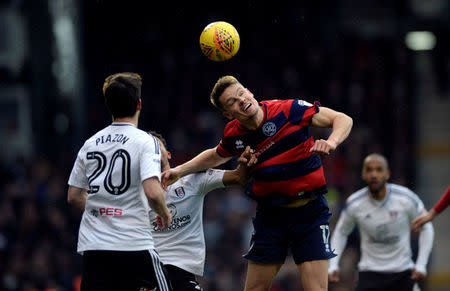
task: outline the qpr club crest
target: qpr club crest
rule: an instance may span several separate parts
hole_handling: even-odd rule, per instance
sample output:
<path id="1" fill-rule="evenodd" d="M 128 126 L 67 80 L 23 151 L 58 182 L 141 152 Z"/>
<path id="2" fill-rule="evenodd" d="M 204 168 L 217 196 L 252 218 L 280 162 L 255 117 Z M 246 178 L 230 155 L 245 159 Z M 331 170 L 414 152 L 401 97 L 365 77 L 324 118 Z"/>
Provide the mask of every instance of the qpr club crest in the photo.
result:
<path id="1" fill-rule="evenodd" d="M 183 186 L 179 187 L 174 190 L 176 195 L 177 195 L 178 198 L 183 198 L 185 196 L 185 192 L 183 187 L 181 187 Z"/>
<path id="2" fill-rule="evenodd" d="M 275 123 L 274 123 L 270 121 L 268 122 L 267 122 L 263 125 L 262 130 L 265 135 L 270 137 L 274 135 L 276 133 L 277 129 Z"/>

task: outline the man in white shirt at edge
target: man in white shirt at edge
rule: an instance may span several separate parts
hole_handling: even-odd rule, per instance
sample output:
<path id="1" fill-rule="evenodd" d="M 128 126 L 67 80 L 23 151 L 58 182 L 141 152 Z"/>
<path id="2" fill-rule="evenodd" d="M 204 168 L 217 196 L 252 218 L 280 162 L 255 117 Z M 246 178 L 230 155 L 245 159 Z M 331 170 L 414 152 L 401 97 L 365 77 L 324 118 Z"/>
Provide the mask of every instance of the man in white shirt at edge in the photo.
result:
<path id="1" fill-rule="evenodd" d="M 156 138 L 137 128 L 139 115 L 142 107 L 141 94 L 142 79 L 137 73 L 117 73 L 106 78 L 103 87 L 105 102 L 114 122 L 87 140 L 79 152 L 69 179 L 68 202 L 83 211 L 78 238 L 77 251 L 83 255 L 83 263 L 81 291 L 94 291 L 170 290 L 170 285 L 154 247 L 150 224 L 150 208 L 160 216 L 159 227 L 165 228 L 172 223 L 171 215 L 165 203 L 163 190 L 160 183 L 161 171 L 159 142 Z"/>
<path id="2" fill-rule="evenodd" d="M 345 207 L 340 216 L 332 236 L 331 242 L 338 256 L 330 260 L 329 273 L 329 282 L 339 282 L 339 261 L 345 248 L 348 236 L 356 225 L 359 229 L 361 256 L 358 266 L 358 282 L 355 290 L 378 290 L 382 291 L 393 290 L 397 291 L 412 290 L 415 282 L 424 279 L 426 275 L 426 267 L 432 247 L 434 236 L 434 231 L 431 223 L 425 225 L 419 236 L 419 251 L 415 265 L 412 259 L 410 232 L 410 222 L 425 211 L 424 205 L 415 193 L 405 187 L 394 184 L 386 183 L 390 176 L 388 163 L 385 157 L 379 154 L 370 154 L 364 160 L 362 172 L 362 178 L 367 183 L 366 187 L 354 193 L 347 199 Z"/>
<path id="3" fill-rule="evenodd" d="M 248 146 L 238 160 L 239 164 L 235 170 L 225 170 L 213 169 L 184 176 L 168 187 L 165 196 L 167 205 L 171 212 L 173 220 L 171 225 L 165 229 L 160 229 L 157 224 L 160 216 L 151 221 L 154 241 L 156 249 L 166 269 L 174 291 L 197 291 L 202 289 L 197 281 L 196 276 L 203 276 L 205 257 L 205 245 L 203 227 L 203 207 L 205 195 L 212 190 L 228 186 L 245 184 L 249 178 L 249 168 L 255 164 L 257 160 L 251 149 Z M 164 138 L 158 133 L 152 131 L 148 132 L 160 140 L 161 155 L 161 171 L 170 169 L 171 154 L 167 149 L 167 144 Z M 151 214 L 151 218 L 156 216 Z"/>

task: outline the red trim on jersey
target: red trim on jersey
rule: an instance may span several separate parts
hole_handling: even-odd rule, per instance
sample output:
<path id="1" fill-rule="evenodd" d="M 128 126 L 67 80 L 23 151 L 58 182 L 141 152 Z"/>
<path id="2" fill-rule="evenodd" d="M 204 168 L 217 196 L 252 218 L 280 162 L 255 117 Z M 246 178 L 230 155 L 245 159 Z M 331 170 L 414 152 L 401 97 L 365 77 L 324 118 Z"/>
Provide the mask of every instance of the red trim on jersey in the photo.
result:
<path id="1" fill-rule="evenodd" d="M 436 212 L 439 213 L 440 213 L 446 208 L 450 205 L 450 186 L 449 186 L 446 191 L 435 206 L 433 207 Z"/>
<path id="2" fill-rule="evenodd" d="M 295 196 L 299 193 L 303 191 L 310 191 L 326 185 L 323 170 L 322 166 L 316 170 L 308 175 L 298 177 L 290 180 L 284 181 L 272 181 L 268 182 L 257 180 L 254 182 L 252 191 L 256 196 L 261 197 L 266 196 L 270 194 L 283 192 L 283 195 Z M 311 184 L 312 181 L 315 184 Z"/>

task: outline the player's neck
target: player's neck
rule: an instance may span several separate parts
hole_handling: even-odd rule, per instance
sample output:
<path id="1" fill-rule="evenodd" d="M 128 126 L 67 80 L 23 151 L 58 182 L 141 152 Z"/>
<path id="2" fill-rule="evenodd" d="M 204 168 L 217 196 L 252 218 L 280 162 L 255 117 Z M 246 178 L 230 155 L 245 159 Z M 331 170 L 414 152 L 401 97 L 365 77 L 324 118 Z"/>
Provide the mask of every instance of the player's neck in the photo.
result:
<path id="1" fill-rule="evenodd" d="M 384 187 L 380 190 L 376 192 L 370 191 L 370 193 L 373 199 L 378 200 L 382 200 L 386 197 L 387 189 L 386 185 L 384 185 Z"/>
<path id="2" fill-rule="evenodd" d="M 135 114 L 134 116 L 130 117 L 122 117 L 114 118 L 113 121 L 116 122 L 126 122 L 134 124 L 137 127 L 138 124 L 139 114 Z"/>
<path id="3" fill-rule="evenodd" d="M 135 125 L 137 128 L 138 123 L 138 119 L 135 117 L 123 117 L 121 118 L 116 118 L 112 120 L 115 122 L 124 122 L 131 123 Z"/>

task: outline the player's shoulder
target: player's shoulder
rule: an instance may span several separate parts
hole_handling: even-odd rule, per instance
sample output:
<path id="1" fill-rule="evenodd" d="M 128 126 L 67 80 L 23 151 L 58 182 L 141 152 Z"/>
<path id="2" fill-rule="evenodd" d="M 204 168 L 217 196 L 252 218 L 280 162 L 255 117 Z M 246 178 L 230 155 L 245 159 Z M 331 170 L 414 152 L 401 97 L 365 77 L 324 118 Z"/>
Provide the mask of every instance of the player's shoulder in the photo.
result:
<path id="1" fill-rule="evenodd" d="M 363 187 L 365 188 L 360 189 L 349 196 L 346 201 L 346 207 L 348 208 L 357 207 L 366 200 L 369 196 L 369 194 L 368 187 Z"/>
<path id="2" fill-rule="evenodd" d="M 206 172 L 199 172 L 190 174 L 187 175 L 182 177 L 168 187 L 168 191 L 174 193 L 178 196 L 176 197 L 187 196 L 191 196 L 200 193 L 199 189 L 202 183 L 201 182 L 204 177 L 205 173 Z"/>
<path id="3" fill-rule="evenodd" d="M 396 184 L 390 183 L 388 183 L 387 186 L 389 188 L 390 194 L 391 195 L 396 198 L 403 199 L 411 202 L 415 204 L 420 203 L 421 201 L 418 195 L 415 193 L 410 189 L 404 186 Z"/>
<path id="4" fill-rule="evenodd" d="M 260 101 L 260 105 L 261 103 L 264 107 L 265 105 L 269 111 L 272 110 L 283 109 L 286 107 L 290 107 L 295 100 L 293 99 L 273 99 L 269 100 L 266 100 Z"/>

